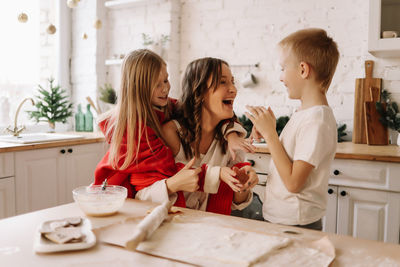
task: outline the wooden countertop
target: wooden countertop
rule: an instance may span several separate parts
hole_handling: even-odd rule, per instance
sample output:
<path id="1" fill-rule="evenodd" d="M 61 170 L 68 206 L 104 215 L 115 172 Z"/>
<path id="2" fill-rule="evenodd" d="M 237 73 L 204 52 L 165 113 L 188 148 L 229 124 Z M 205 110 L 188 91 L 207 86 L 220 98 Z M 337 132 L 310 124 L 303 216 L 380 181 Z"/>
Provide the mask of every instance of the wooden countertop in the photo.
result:
<path id="1" fill-rule="evenodd" d="M 188 266 L 186 264 L 165 258 L 160 258 L 138 252 L 129 251 L 119 247 L 99 242 L 93 247 L 86 250 L 67 252 L 61 252 L 49 254 L 37 254 L 33 252 L 33 241 L 38 227 L 43 221 L 74 216 L 84 216 L 76 203 L 68 204 L 0 220 L 0 261 L 2 266 L 56 266 L 63 264 L 71 266 Z M 289 230 L 300 232 L 300 234 L 289 236 L 297 240 L 308 241 L 317 240 L 324 236 L 328 236 L 336 251 L 336 258 L 330 266 L 376 266 L 380 264 L 394 266 L 400 263 L 400 245 L 359 239 L 316 231 L 285 226 L 231 216 L 227 216 L 187 209 L 183 209 L 183 213 L 179 215 L 182 222 L 193 222 L 214 224 L 223 227 L 232 227 L 246 231 L 288 236 L 282 231 Z M 128 199 L 117 215 L 106 217 L 88 217 L 93 227 L 96 228 L 121 221 L 128 217 L 144 216 L 148 210 L 156 205 L 154 203 Z"/>
<path id="2" fill-rule="evenodd" d="M 39 149 L 49 148 L 62 146 L 66 146 L 86 144 L 101 142 L 105 140 L 104 136 L 102 132 L 65 132 L 61 134 L 65 134 L 80 135 L 85 137 L 81 139 L 62 140 L 58 141 L 53 141 L 44 143 L 22 144 L 4 142 L 0 142 L 0 153 L 7 152 L 11 152 L 28 150 Z"/>
<path id="3" fill-rule="evenodd" d="M 353 159 L 390 162 L 400 162 L 400 146 L 395 145 L 377 146 L 371 146 L 364 144 L 355 144 L 351 142 L 343 142 L 338 144 L 335 158 L 342 159 Z M 11 152 L 27 150 L 49 148 L 63 146 L 67 146 L 103 142 L 105 139 L 102 132 L 67 132 L 62 134 L 83 135 L 84 139 L 75 139 L 60 141 L 54 141 L 45 143 L 29 144 L 23 144 L 0 142 L 0 153 L 7 152 Z M 256 153 L 265 153 L 269 154 L 269 150 L 266 144 L 256 144 Z"/>
<path id="4" fill-rule="evenodd" d="M 335 158 L 340 159 L 347 159 L 368 160 L 375 161 L 396 162 L 400 162 L 400 146 L 394 145 L 378 146 L 374 146 L 363 144 L 355 144 L 351 142 L 343 142 L 338 144 Z M 256 153 L 268 153 L 269 155 L 269 150 L 266 144 L 256 144 Z"/>

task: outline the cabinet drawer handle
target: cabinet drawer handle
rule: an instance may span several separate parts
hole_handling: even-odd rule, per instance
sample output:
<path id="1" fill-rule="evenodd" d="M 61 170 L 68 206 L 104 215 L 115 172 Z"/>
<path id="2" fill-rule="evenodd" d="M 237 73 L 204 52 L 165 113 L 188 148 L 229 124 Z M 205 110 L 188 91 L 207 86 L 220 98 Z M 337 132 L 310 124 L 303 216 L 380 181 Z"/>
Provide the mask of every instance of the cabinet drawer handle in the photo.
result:
<path id="1" fill-rule="evenodd" d="M 255 165 L 255 161 L 250 159 L 246 161 L 249 162 L 251 166 L 254 166 Z"/>
<path id="2" fill-rule="evenodd" d="M 63 149 L 59 151 L 61 152 L 59 153 L 65 154 L 67 152 L 65 151 L 67 150 Z"/>
<path id="3" fill-rule="evenodd" d="M 338 170 L 334 170 L 333 174 L 335 175 L 339 175 L 340 173 L 340 171 Z"/>
<path id="4" fill-rule="evenodd" d="M 328 190 L 328 194 L 331 194 L 335 191 L 333 189 L 329 188 Z"/>
<path id="5" fill-rule="evenodd" d="M 347 194 L 347 192 L 346 191 L 342 191 L 340 192 L 341 196 L 346 196 Z"/>
<path id="6" fill-rule="evenodd" d="M 71 149 L 70 147 L 68 150 L 69 153 L 72 153 L 73 151 L 72 147 Z"/>

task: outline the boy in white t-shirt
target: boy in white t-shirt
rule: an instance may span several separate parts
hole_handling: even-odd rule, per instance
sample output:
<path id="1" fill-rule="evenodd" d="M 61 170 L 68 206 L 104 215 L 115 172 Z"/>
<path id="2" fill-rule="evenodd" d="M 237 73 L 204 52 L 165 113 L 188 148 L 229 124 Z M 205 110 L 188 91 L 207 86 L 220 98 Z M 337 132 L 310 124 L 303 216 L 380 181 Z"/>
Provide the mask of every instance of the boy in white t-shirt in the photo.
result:
<path id="1" fill-rule="evenodd" d="M 323 29 L 305 29 L 290 34 L 279 43 L 281 72 L 280 79 L 287 88 L 289 98 L 301 100 L 301 106 L 291 117 L 279 137 L 276 131 L 276 120 L 271 108 L 246 106 L 251 113 L 245 113 L 253 123 L 257 134 L 262 136 L 266 141 L 272 157 L 263 208 L 263 218 L 269 222 L 302 227 L 319 230 L 323 229 L 321 219 L 325 213 L 327 201 L 327 191 L 330 166 L 336 152 L 337 138 L 336 120 L 326 98 L 326 93 L 333 77 L 339 57 L 339 53 L 336 44 Z"/>

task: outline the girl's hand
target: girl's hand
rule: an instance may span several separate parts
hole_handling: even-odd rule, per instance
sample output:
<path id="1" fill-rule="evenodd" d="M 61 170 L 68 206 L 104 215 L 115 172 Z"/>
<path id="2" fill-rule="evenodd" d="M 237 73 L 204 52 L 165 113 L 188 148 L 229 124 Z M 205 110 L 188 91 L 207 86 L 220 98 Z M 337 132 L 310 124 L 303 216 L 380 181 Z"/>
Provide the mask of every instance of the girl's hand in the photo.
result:
<path id="1" fill-rule="evenodd" d="M 276 119 L 274 114 L 270 108 L 266 109 L 265 107 L 245 106 L 252 113 L 246 112 L 245 111 L 245 115 L 250 119 L 257 130 L 266 140 L 267 141 L 271 135 L 275 133 L 276 135 Z"/>
<path id="2" fill-rule="evenodd" d="M 236 174 L 236 172 L 228 167 L 221 167 L 220 170 L 220 179 L 226 183 L 234 192 L 240 192 L 241 190 L 242 185 L 238 179 L 234 178 L 234 177 Z"/>
<path id="3" fill-rule="evenodd" d="M 178 191 L 182 191 L 193 192 L 197 191 L 199 188 L 198 182 L 199 178 L 198 175 L 201 171 L 200 167 L 193 169 L 191 169 L 195 161 L 195 158 L 194 158 L 188 162 L 180 171 L 173 176 L 167 179 L 166 178 L 166 183 L 169 193 L 174 193 Z"/>
<path id="4" fill-rule="evenodd" d="M 252 145 L 250 140 L 239 137 L 237 133 L 233 132 L 228 134 L 227 138 L 228 144 L 228 150 L 231 155 L 231 156 L 234 161 L 236 158 L 236 151 L 241 150 L 247 153 L 254 153 L 256 148 Z"/>

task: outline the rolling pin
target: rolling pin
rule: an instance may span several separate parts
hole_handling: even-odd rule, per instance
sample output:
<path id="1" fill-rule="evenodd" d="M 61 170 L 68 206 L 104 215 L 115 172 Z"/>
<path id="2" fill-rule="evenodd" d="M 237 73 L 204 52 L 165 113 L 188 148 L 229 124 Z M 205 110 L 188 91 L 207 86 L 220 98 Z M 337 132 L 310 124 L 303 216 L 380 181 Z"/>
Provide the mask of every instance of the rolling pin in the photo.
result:
<path id="1" fill-rule="evenodd" d="M 167 201 L 153 209 L 150 214 L 147 215 L 137 226 L 134 233 L 132 239 L 128 241 L 125 245 L 129 250 L 135 250 L 139 243 L 145 240 L 150 238 L 153 233 L 161 224 L 168 216 L 168 211 L 171 206 L 171 202 Z"/>

